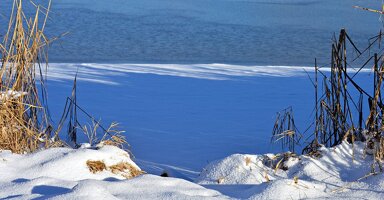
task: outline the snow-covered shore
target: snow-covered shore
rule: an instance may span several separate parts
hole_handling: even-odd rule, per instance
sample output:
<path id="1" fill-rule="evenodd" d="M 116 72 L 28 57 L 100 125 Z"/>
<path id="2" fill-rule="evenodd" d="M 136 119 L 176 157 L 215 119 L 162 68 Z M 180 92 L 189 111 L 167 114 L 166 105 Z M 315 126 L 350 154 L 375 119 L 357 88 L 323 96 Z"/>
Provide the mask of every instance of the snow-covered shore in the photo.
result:
<path id="1" fill-rule="evenodd" d="M 275 155 L 246 155 L 236 154 L 228 157 L 222 160 L 216 161 L 208 165 L 197 180 L 197 183 L 205 185 L 209 188 L 216 189 L 225 194 L 240 198 L 259 199 L 323 199 L 327 198 L 336 199 L 383 199 L 384 195 L 384 178 L 377 163 L 372 172 L 373 157 L 369 155 L 364 155 L 364 144 L 357 143 L 353 146 L 345 142 L 333 148 L 320 148 L 321 154 L 319 158 L 314 158 L 307 156 L 290 157 L 285 163 L 280 163 L 280 168 L 285 168 L 288 170 L 277 169 L 268 167 L 268 162 L 274 159 L 277 164 L 281 158 Z M 222 187 L 218 186 L 219 181 L 223 185 L 229 185 L 226 187 Z M 244 187 L 238 187 L 239 183 Z M 236 184 L 237 187 L 230 187 Z"/>
<path id="2" fill-rule="evenodd" d="M 194 183 L 182 179 L 172 178 L 165 178 L 158 176 L 146 174 L 133 179 L 127 180 L 122 176 L 106 170 L 95 173 L 90 172 L 86 163 L 89 160 L 99 160 L 104 162 L 108 166 L 122 162 L 126 162 L 130 164 L 135 168 L 139 168 L 132 161 L 127 153 L 113 146 L 105 146 L 97 150 L 88 149 L 53 148 L 26 155 L 17 155 L 5 150 L 0 153 L 0 199 L 201 199 L 205 197 L 210 198 L 225 198 L 219 192 L 207 189 Z"/>
<path id="3" fill-rule="evenodd" d="M 115 147 L 105 146 L 98 149 L 85 149 L 53 148 L 26 155 L 17 155 L 4 150 L 0 154 L 0 199 L 7 199 L 205 199 L 227 199 L 231 198 L 240 199 L 304 199 L 308 198 L 357 199 L 382 199 L 384 195 L 384 178 L 376 164 L 375 169 L 375 175 L 372 174 L 371 166 L 373 162 L 372 156 L 364 154 L 364 146 L 361 142 L 354 145 L 345 143 L 333 148 L 321 148 L 321 155 L 318 159 L 307 156 L 294 156 L 279 164 L 279 168 L 285 168 L 286 170 L 269 168 L 267 162 L 279 157 L 271 154 L 265 155 L 251 155 L 235 154 L 223 159 L 210 163 L 193 182 L 183 179 L 175 173 L 170 173 L 171 177 L 161 177 L 157 174 L 146 174 L 130 179 L 126 179 L 120 174 L 113 173 L 107 170 L 95 173 L 91 173 L 86 163 L 89 160 L 101 160 L 108 166 L 123 162 L 129 163 L 136 169 L 141 170 L 130 158 L 127 153 Z"/>

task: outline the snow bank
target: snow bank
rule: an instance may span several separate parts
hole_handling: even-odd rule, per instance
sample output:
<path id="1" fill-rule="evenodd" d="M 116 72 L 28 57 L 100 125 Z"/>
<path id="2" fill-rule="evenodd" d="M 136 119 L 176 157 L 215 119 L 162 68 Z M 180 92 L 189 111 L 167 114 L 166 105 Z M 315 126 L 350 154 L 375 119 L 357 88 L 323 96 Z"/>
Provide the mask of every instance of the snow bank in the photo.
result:
<path id="1" fill-rule="evenodd" d="M 282 170 L 275 170 L 265 166 L 263 162 L 265 156 L 259 155 L 249 155 L 235 154 L 221 160 L 212 162 L 206 167 L 204 169 L 200 176 L 198 177 L 197 182 L 201 184 L 217 184 L 215 183 L 224 184 L 260 184 L 271 180 L 275 180 L 279 176 L 286 177 L 286 173 Z"/>
<path id="2" fill-rule="evenodd" d="M 227 199 L 218 192 L 206 189 L 203 187 L 181 179 L 171 178 L 165 178 L 153 175 L 144 175 L 128 181 L 102 181 L 88 180 L 79 182 L 72 190 L 71 192 L 58 196 L 52 199 L 206 199 L 204 198 L 213 199 Z M 98 191 L 95 191 L 96 187 Z"/>
<path id="3" fill-rule="evenodd" d="M 383 199 L 384 195 L 384 178 L 376 165 L 374 172 L 380 172 L 376 175 L 372 175 L 371 166 L 373 162 L 372 156 L 364 155 L 364 145 L 361 143 L 357 143 L 353 146 L 347 143 L 343 143 L 333 148 L 321 148 L 321 158 L 314 158 L 307 156 L 302 156 L 295 158 L 291 158 L 282 164 L 289 170 L 273 169 L 266 166 L 264 161 L 267 156 L 270 158 L 274 155 L 245 155 L 236 154 L 218 161 L 213 162 L 207 166 L 196 181 L 197 183 L 202 184 L 209 188 L 213 188 L 223 192 L 223 193 L 237 197 L 253 199 L 291 199 L 314 198 L 348 198 Z M 233 187 L 232 184 L 243 185 L 252 185 L 248 187 Z M 232 190 L 236 189 L 237 193 Z"/>
<path id="4" fill-rule="evenodd" d="M 125 199 L 229 199 L 216 191 L 207 189 L 203 187 L 185 180 L 172 178 L 165 178 L 153 175 L 144 175 L 128 180 L 120 180 L 112 178 L 108 178 L 103 180 L 88 179 L 79 181 L 64 181 L 60 179 L 55 179 L 47 177 L 41 177 L 34 179 L 16 179 L 11 182 L 0 182 L 0 199 L 13 199 L 73 199 Z"/>
<path id="5" fill-rule="evenodd" d="M 141 170 L 130 158 L 128 153 L 114 146 L 104 146 L 99 149 L 87 149 L 53 148 L 30 154 L 24 155 L 13 154 L 9 151 L 4 151 L 0 152 L 0 199 L 89 199 L 201 199 L 205 198 L 214 199 L 216 198 L 225 199 L 219 192 L 207 189 L 194 183 L 185 180 L 172 178 L 167 178 L 151 175 L 143 175 L 128 180 L 119 174 L 115 174 L 107 170 L 95 173 L 90 172 L 86 164 L 87 160 L 102 161 L 107 166 L 115 165 L 122 162 L 128 163 L 138 170 Z"/>
<path id="6" fill-rule="evenodd" d="M 126 179 L 122 176 L 106 170 L 92 174 L 85 163 L 89 160 L 103 161 L 107 167 L 126 161 L 137 170 L 141 170 L 130 158 L 127 153 L 113 146 L 104 146 L 99 149 L 83 149 L 54 148 L 27 155 L 17 155 L 4 150 L 0 154 L 0 199 L 227 199 L 231 198 L 250 199 L 306 199 L 310 198 L 355 199 L 384 199 L 384 179 L 377 166 L 371 168 L 373 158 L 369 155 L 364 155 L 364 146 L 361 142 L 353 145 L 343 143 L 335 148 L 320 148 L 321 156 L 317 158 L 302 156 L 285 157 L 284 162 L 274 162 L 284 157 L 271 154 L 263 155 L 249 155 L 235 154 L 221 160 L 213 162 L 206 167 L 194 183 L 183 179 L 157 176 L 146 174 L 130 179 Z M 377 173 L 373 176 L 371 169 Z"/>
<path id="7" fill-rule="evenodd" d="M 87 160 L 103 161 L 107 167 L 122 162 L 126 162 L 139 170 L 141 169 L 130 159 L 130 157 L 128 153 L 114 146 L 104 146 L 98 150 L 82 148 L 84 149 L 54 148 L 43 150 L 39 152 L 25 155 L 21 155 L 13 154 L 8 151 L 3 151 L 0 155 L 0 175 L 2 181 L 11 181 L 20 178 L 29 179 L 33 179 L 41 177 L 47 177 L 70 181 L 77 181 L 87 179 L 95 179 L 100 180 L 111 177 L 119 179 L 125 179 L 122 176 L 113 174 L 113 173 L 106 170 L 98 173 L 91 173 L 86 164 Z"/>

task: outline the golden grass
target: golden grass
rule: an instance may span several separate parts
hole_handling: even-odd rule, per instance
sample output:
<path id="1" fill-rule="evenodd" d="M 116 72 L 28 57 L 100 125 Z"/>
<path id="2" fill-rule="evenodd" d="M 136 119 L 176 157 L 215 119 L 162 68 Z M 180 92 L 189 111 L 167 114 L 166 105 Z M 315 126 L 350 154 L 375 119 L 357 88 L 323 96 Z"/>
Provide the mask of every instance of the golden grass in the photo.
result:
<path id="1" fill-rule="evenodd" d="M 125 136 L 121 135 L 125 132 L 120 130 L 119 131 L 118 125 L 119 127 L 119 124 L 115 122 L 112 122 L 110 126 L 108 128 L 106 132 L 102 138 L 101 141 L 103 144 L 108 145 L 114 146 L 118 147 L 122 149 L 126 149 L 124 147 L 126 144 L 129 148 L 129 145 L 127 141 L 126 140 Z M 125 150 L 130 150 L 128 149 L 127 149 Z"/>
<path id="2" fill-rule="evenodd" d="M 294 184 L 298 184 L 299 180 L 300 179 L 296 176 L 295 175 L 293 179 L 294 183 Z"/>
<path id="3" fill-rule="evenodd" d="M 138 170 L 137 168 L 126 162 L 121 162 L 119 163 L 108 167 L 108 170 L 115 174 L 119 174 L 128 179 L 133 178 L 140 175 L 144 174 L 144 171 Z"/>
<path id="4" fill-rule="evenodd" d="M 119 124 L 115 122 L 112 122 L 110 126 L 108 128 L 106 132 L 101 140 L 105 145 L 110 145 L 118 147 L 122 149 L 124 149 L 124 145 L 129 145 L 127 141 L 123 135 L 122 134 L 126 131 L 123 131 L 119 130 Z"/>
<path id="5" fill-rule="evenodd" d="M 41 84 L 41 94 L 45 92 L 43 76 L 36 76 L 36 70 L 43 70 L 40 64 L 45 57 L 44 50 L 48 42 L 43 33 L 48 15 L 50 3 L 41 24 L 39 21 L 42 12 L 40 6 L 36 6 L 36 13 L 32 18 L 27 18 L 23 11 L 22 0 L 14 0 L 12 11 L 9 21 L 8 29 L 0 46 L 1 59 L 0 78 L 0 98 L 0 149 L 6 149 L 16 153 L 32 152 L 40 148 L 55 145 L 52 139 L 51 133 L 52 129 L 47 114 L 47 109 L 40 99 L 37 81 Z"/>
<path id="6" fill-rule="evenodd" d="M 266 182 L 270 182 L 270 179 L 267 172 L 265 170 L 264 172 L 264 177 L 266 181 Z"/>
<path id="7" fill-rule="evenodd" d="M 107 169 L 105 163 L 102 161 L 96 161 L 88 160 L 86 163 L 86 164 L 90 171 L 91 172 L 95 174 L 95 173 L 100 172 L 106 169 Z"/>
<path id="8" fill-rule="evenodd" d="M 87 160 L 86 164 L 91 173 L 97 173 L 106 170 L 112 172 L 113 174 L 120 175 L 126 178 L 127 179 L 133 178 L 140 175 L 144 174 L 145 172 L 138 169 L 129 163 L 127 162 L 118 162 L 120 163 L 114 165 L 108 166 L 103 162 L 105 161 L 95 160 Z"/>
<path id="9" fill-rule="evenodd" d="M 103 142 L 105 145 L 109 145 L 113 146 L 120 147 L 125 144 L 127 144 L 127 142 L 124 136 L 120 135 L 114 135 L 112 136 L 108 139 L 103 141 Z"/>
<path id="10" fill-rule="evenodd" d="M 246 156 L 245 158 L 245 162 L 246 166 L 249 166 L 252 162 L 252 161 L 250 157 Z"/>
<path id="11" fill-rule="evenodd" d="M 281 158 L 277 163 L 274 169 L 274 172 L 277 173 L 277 170 L 280 169 L 284 168 L 283 166 L 282 168 L 283 162 L 287 161 L 283 158 Z"/>
<path id="12" fill-rule="evenodd" d="M 127 141 L 126 140 L 125 136 L 121 135 L 125 132 L 120 130 L 119 131 L 118 126 L 119 124 L 115 122 L 112 122 L 108 128 L 103 130 L 104 134 L 100 138 L 99 135 L 100 135 L 99 128 L 103 128 L 100 125 L 100 121 L 94 121 L 93 120 L 92 125 L 86 125 L 82 127 L 82 130 L 87 137 L 88 137 L 89 143 L 93 146 L 100 144 L 114 146 L 127 151 L 132 155 L 129 151 L 129 145 Z M 128 148 L 125 148 L 125 146 L 128 146 Z"/>

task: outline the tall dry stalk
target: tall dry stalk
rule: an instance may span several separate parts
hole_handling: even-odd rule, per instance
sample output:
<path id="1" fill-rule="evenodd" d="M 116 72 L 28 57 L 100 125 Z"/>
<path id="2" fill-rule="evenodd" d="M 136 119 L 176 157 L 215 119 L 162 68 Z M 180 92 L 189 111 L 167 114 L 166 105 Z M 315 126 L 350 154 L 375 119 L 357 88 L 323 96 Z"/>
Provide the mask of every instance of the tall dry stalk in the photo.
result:
<path id="1" fill-rule="evenodd" d="M 285 109 L 281 112 L 277 113 L 277 117 L 275 123 L 272 133 L 271 143 L 272 142 L 276 142 L 280 141 L 282 145 L 282 149 L 283 149 L 288 146 L 289 151 L 294 152 L 295 152 L 295 146 L 298 145 L 301 138 L 302 137 L 297 128 L 295 124 L 295 120 L 294 120 L 292 107 L 288 107 L 290 108 Z"/>
<path id="2" fill-rule="evenodd" d="M 43 33 L 47 19 L 50 6 L 50 1 L 47 9 L 36 5 L 36 12 L 34 16 L 29 18 L 23 12 L 23 0 L 14 0 L 7 31 L 0 46 L 0 52 L 2 56 L 0 74 L 0 143 L 0 149 L 6 149 L 16 153 L 32 152 L 42 147 L 47 147 L 51 144 L 52 138 L 51 133 L 52 129 L 47 112 L 47 106 L 45 105 L 46 95 L 44 85 L 42 62 L 47 64 L 45 52 L 48 42 Z"/>
<path id="3" fill-rule="evenodd" d="M 331 71 L 329 75 L 318 70 L 315 63 L 315 77 L 319 71 L 323 77 L 323 93 L 319 98 L 317 94 L 317 76 L 315 87 L 315 109 L 316 113 L 315 120 L 315 128 L 312 140 L 303 150 L 303 154 L 316 155 L 318 148 L 322 145 L 329 147 L 337 145 L 346 140 L 353 145 L 355 141 L 360 141 L 365 142 L 365 152 L 373 155 L 376 164 L 378 164 L 381 171 L 382 169 L 381 163 L 384 158 L 384 107 L 382 95 L 384 72 L 384 55 L 375 53 L 366 60 L 362 55 L 370 53 L 372 44 L 379 44 L 379 52 L 382 52 L 381 43 L 383 34 L 380 30 L 380 34 L 374 37 L 366 49 L 360 51 L 353 42 L 344 29 L 342 29 L 338 40 L 335 40 L 332 46 Z M 354 77 L 359 74 L 361 69 L 369 67 L 369 63 L 373 65 L 373 93 L 374 94 L 370 94 L 358 84 L 355 82 Z M 353 62 L 358 59 L 363 60 L 363 65 L 351 76 L 347 68 L 357 64 Z M 352 47 L 357 52 L 357 57 L 347 59 L 347 42 L 349 47 Z M 351 89 L 359 95 L 352 95 Z M 369 111 L 365 117 L 363 111 Z M 358 117 L 354 117 L 353 114 L 358 114 Z"/>

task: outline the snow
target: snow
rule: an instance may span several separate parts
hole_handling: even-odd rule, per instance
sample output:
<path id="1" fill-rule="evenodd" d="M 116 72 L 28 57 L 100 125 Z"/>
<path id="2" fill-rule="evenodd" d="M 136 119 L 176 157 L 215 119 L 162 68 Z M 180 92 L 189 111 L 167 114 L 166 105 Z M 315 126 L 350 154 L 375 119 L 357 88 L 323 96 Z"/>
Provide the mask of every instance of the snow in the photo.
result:
<path id="1" fill-rule="evenodd" d="M 86 165 L 86 160 L 101 160 L 108 166 L 123 162 L 127 162 L 137 169 L 141 169 L 130 159 L 129 153 L 112 146 L 104 146 L 98 149 L 87 148 L 84 143 L 83 148 L 78 149 L 62 148 L 53 148 L 39 151 L 35 153 L 23 155 L 12 154 L 10 151 L 1 151 L 0 156 L 0 199 L 106 199 L 172 199 L 202 199 L 206 198 L 213 199 L 217 198 L 222 199 L 227 198 L 216 191 L 207 189 L 191 182 L 182 179 L 170 178 L 165 178 L 148 174 L 129 180 L 105 170 L 101 172 L 91 173 Z"/>
<path id="2" fill-rule="evenodd" d="M 75 75 L 78 74 L 78 80 L 102 84 L 114 85 L 118 85 L 119 83 L 108 77 L 119 76 L 125 76 L 130 73 L 145 74 L 152 74 L 166 76 L 184 77 L 189 78 L 212 80 L 227 80 L 234 79 L 238 77 L 244 78 L 247 77 L 258 77 L 262 76 L 273 77 L 283 77 L 306 76 L 306 72 L 313 72 L 315 67 L 301 66 L 291 66 L 245 65 L 223 64 L 218 63 L 208 64 L 146 64 L 124 63 L 117 64 L 107 63 L 51 63 L 47 74 L 50 80 L 62 81 L 65 80 L 73 80 Z M 327 67 L 319 69 L 324 72 L 329 72 L 331 68 Z M 361 73 L 371 72 L 371 69 L 361 69 Z M 349 68 L 350 72 L 356 72 L 358 69 Z"/>
<path id="3" fill-rule="evenodd" d="M 50 103 L 55 105 L 53 111 L 61 114 L 64 96 L 70 94 L 72 80 L 78 71 L 79 87 L 83 105 L 98 116 L 122 120 L 138 156 L 144 160 L 135 160 L 138 166 L 149 173 L 129 180 L 108 171 L 91 174 L 85 164 L 87 160 L 102 160 L 108 165 L 127 162 L 138 168 L 128 154 L 112 147 L 104 147 L 97 150 L 84 143 L 79 150 L 63 148 L 48 149 L 29 155 L 15 155 L 6 151 L 0 152 L 0 199 L 183 199 L 246 198 L 257 199 L 350 198 L 383 199 L 384 185 L 381 174 L 358 180 L 369 172 L 372 157 L 362 157 L 362 145 L 355 146 L 355 160 L 351 161 L 351 145 L 344 144 L 334 149 L 322 149 L 323 157 L 316 159 L 304 156 L 283 163 L 289 170 L 270 169 L 265 162 L 266 156 L 272 159 L 275 155 L 236 154 L 210 164 L 204 168 L 197 179 L 201 164 L 235 152 L 266 152 L 269 141 L 265 134 L 274 113 L 288 105 L 298 105 L 299 109 L 308 111 L 307 92 L 306 71 L 312 71 L 314 67 L 272 66 L 265 65 L 307 65 L 313 62 L 312 57 L 324 58 L 328 53 L 330 36 L 344 26 L 362 41 L 376 33 L 377 15 L 353 9 L 351 5 L 361 5 L 361 1 L 249 0 L 197 0 L 181 2 L 172 0 L 109 1 L 93 0 L 58 0 L 54 6 L 53 20 L 59 26 L 49 25 L 53 30 L 50 36 L 56 36 L 69 30 L 71 35 L 63 38 L 63 48 L 52 48 L 50 58 L 56 62 L 71 62 L 50 64 L 48 75 L 49 80 L 66 82 L 62 85 L 55 82 L 50 93 Z M 124 62 L 176 63 L 185 61 L 195 63 L 223 62 L 228 63 L 253 63 L 258 65 L 247 66 L 230 64 L 138 64 Z M 7 98 L 17 98 L 18 93 L 6 93 L 1 94 Z M 164 173 L 174 178 L 165 178 L 157 176 Z M 344 186 L 354 189 L 337 191 Z M 293 180 L 298 176 L 298 184 Z M 185 169 L 186 165 L 194 170 Z M 307 118 L 301 113 L 300 118 Z"/>
<path id="4" fill-rule="evenodd" d="M 58 196 L 52 199 L 105 199 L 205 199 L 226 199 L 220 193 L 215 191 L 206 189 L 203 187 L 181 179 L 167 178 L 151 175 L 144 175 L 134 179 L 126 181 L 100 181 L 90 180 L 82 181 L 75 186 L 71 192 Z M 97 191 L 94 189 L 97 188 Z"/>
<path id="5" fill-rule="evenodd" d="M 263 156 L 259 155 L 249 155 L 235 154 L 221 160 L 213 162 L 207 166 L 197 180 L 198 183 L 203 184 L 213 184 L 217 183 L 224 184 L 260 184 L 264 182 L 268 182 L 268 179 L 272 180 L 276 179 L 273 170 L 273 169 L 266 167 L 263 163 Z"/>
<path id="6" fill-rule="evenodd" d="M 271 155 L 247 155 L 235 154 L 221 160 L 213 162 L 207 166 L 196 181 L 197 183 L 202 184 L 209 188 L 213 188 L 223 192 L 223 194 L 228 194 L 239 198 L 260 199 L 289 199 L 318 198 L 323 199 L 327 198 L 338 199 L 382 199 L 384 196 L 384 179 L 377 165 L 375 167 L 375 174 L 371 174 L 371 166 L 373 162 L 372 156 L 364 154 L 364 143 L 357 143 L 353 146 L 345 142 L 333 148 L 320 148 L 321 154 L 320 158 L 313 158 L 309 156 L 301 156 L 291 158 L 283 164 L 289 169 L 285 171 L 279 169 L 275 171 L 262 163 L 265 156 L 271 157 Z M 245 158 L 252 158 L 247 166 Z M 266 174 L 270 180 L 265 179 Z M 233 184 L 238 184 L 234 188 Z"/>
<path id="7" fill-rule="evenodd" d="M 0 102 L 14 99 L 18 98 L 27 94 L 27 92 L 23 92 L 11 90 L 7 90 L 9 91 L 0 91 Z"/>
<path id="8" fill-rule="evenodd" d="M 77 181 L 87 179 L 94 179 L 101 180 L 110 177 L 120 179 L 124 179 L 124 178 L 106 171 L 96 174 L 90 173 L 90 172 L 86 165 L 86 160 L 101 160 L 108 166 L 114 165 L 120 162 L 126 162 L 134 166 L 135 168 L 140 169 L 130 158 L 129 153 L 112 146 L 105 146 L 97 150 L 82 148 L 76 150 L 68 148 L 54 148 L 43 150 L 33 154 L 21 155 L 13 154 L 8 151 L 3 151 L 0 155 L 1 162 L 0 165 L 0 176 L 2 177 L 2 181 L 12 181 L 18 178 L 22 178 L 35 179 L 41 177 L 48 177 L 68 181 Z M 10 172 L 18 172 L 16 173 L 8 173 Z"/>
<path id="9" fill-rule="evenodd" d="M 372 156 L 364 154 L 364 144 L 358 142 L 352 145 L 345 142 L 333 148 L 320 148 L 321 157 L 299 156 L 294 155 L 279 163 L 276 169 L 269 166 L 271 159 L 281 159 L 281 155 L 268 154 L 264 155 L 235 154 L 209 164 L 203 169 L 199 177 L 193 181 L 184 179 L 184 175 L 173 169 L 147 162 L 139 162 L 146 168 L 163 168 L 168 175 L 173 177 L 163 177 L 152 174 L 146 174 L 129 179 L 105 170 L 101 172 L 91 173 L 86 165 L 86 160 L 101 160 L 108 166 L 122 162 L 128 162 L 136 169 L 141 170 L 131 159 L 128 153 L 113 146 L 103 146 L 96 148 L 83 144 L 81 149 L 59 148 L 53 148 L 39 151 L 35 153 L 22 155 L 13 154 L 9 151 L 0 151 L 0 198 L 9 199 L 231 199 L 235 198 L 246 199 L 311 199 L 315 198 L 322 199 L 328 198 L 337 199 L 382 199 L 384 194 L 384 179 L 376 164 L 374 170 L 375 174 L 371 174 Z M 283 166 L 288 170 L 283 170 Z"/>

